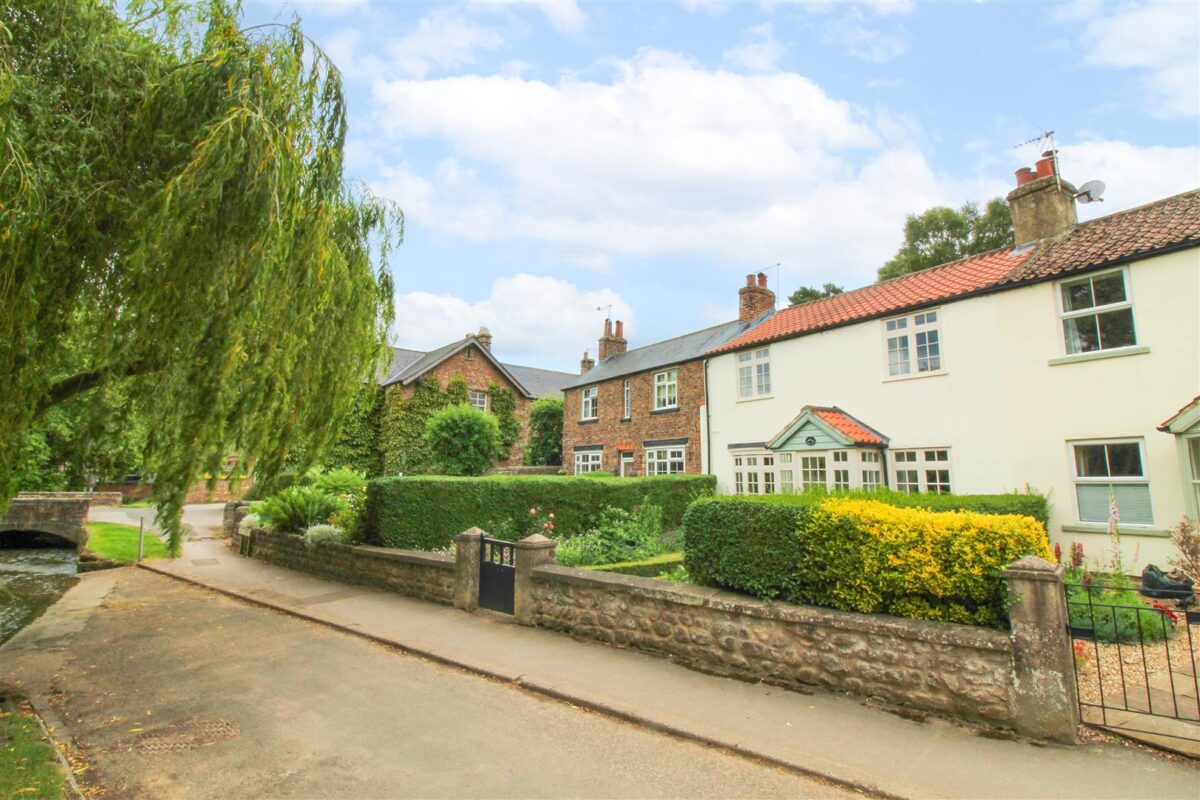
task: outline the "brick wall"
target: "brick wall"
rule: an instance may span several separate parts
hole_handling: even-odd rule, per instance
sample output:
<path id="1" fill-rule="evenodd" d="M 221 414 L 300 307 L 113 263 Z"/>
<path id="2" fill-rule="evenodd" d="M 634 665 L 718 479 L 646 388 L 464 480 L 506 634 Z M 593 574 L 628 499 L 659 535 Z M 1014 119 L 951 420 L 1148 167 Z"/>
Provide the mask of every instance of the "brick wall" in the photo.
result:
<path id="1" fill-rule="evenodd" d="M 654 374 L 664 370 L 658 369 L 612 379 L 599 384 L 599 419 L 593 422 L 580 420 L 582 387 L 565 391 L 563 446 L 565 470 L 574 474 L 574 448 L 602 445 L 602 469 L 615 472 L 619 469 L 619 451 L 633 451 L 635 475 L 645 475 L 645 441 L 686 439 L 686 473 L 702 473 L 701 417 L 705 407 L 703 361 L 696 360 L 668 368 L 677 370 L 679 409 L 653 413 Z M 624 380 L 631 382 L 631 414 L 628 420 L 622 419 Z"/>
<path id="2" fill-rule="evenodd" d="M 443 387 L 451 380 L 460 375 L 465 379 L 469 390 L 486 392 L 491 381 L 496 381 L 504 388 L 513 392 L 515 401 L 515 414 L 521 425 L 521 432 L 511 449 L 509 458 L 500 464 L 507 466 L 516 466 L 522 464 L 529 430 L 529 414 L 532 401 L 527 398 L 484 356 L 477 346 L 472 345 L 447 359 L 428 372 L 424 378 L 436 377 Z M 411 396 L 414 386 L 397 386 L 393 389 L 400 391 L 406 396 Z"/>

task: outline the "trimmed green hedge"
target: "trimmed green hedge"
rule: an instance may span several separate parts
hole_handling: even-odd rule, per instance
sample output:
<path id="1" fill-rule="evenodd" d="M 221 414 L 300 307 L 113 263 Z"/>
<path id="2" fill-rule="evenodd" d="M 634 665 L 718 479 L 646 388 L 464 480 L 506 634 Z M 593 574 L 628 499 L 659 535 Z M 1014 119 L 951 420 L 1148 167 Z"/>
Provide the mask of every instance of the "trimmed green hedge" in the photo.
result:
<path id="1" fill-rule="evenodd" d="M 499 475 L 474 478 L 435 476 L 416 476 L 379 479 L 368 484 L 363 536 L 368 544 L 433 551 L 447 547 L 458 533 L 475 526 L 495 535 L 504 533 L 511 520 L 520 525 L 534 507 L 544 514 L 553 513 L 556 537 L 569 537 L 592 528 L 603 510 L 611 506 L 631 511 L 646 501 L 662 509 L 665 529 L 678 528 L 691 501 L 713 493 L 716 479 L 710 475 L 691 475 L 601 479 L 566 476 L 513 476 Z"/>
<path id="2" fill-rule="evenodd" d="M 1046 496 L 1032 491 L 1017 493 L 993 494 L 950 494 L 906 493 L 893 490 L 881 489 L 877 490 L 855 490 L 831 492 L 814 491 L 792 494 L 783 494 L 759 496 L 739 496 L 747 501 L 788 505 L 811 505 L 830 497 L 872 500 L 899 507 L 923 508 L 935 511 L 966 511 L 985 514 L 1015 514 L 1032 517 L 1046 526 L 1049 518 L 1049 502 Z"/>
<path id="3" fill-rule="evenodd" d="M 913 618 L 996 626 L 1006 624 L 1006 589 L 999 573 L 1010 562 L 1027 553 L 1051 556 L 1043 522 L 1029 514 L 983 514 L 969 509 L 1007 507 L 1038 513 L 1045 509 L 1045 499 L 1033 495 L 941 497 L 939 504 L 954 510 L 930 510 L 932 496 L 885 493 L 808 494 L 766 498 L 722 497 L 704 498 L 692 504 L 684 518 L 685 567 L 695 582 L 740 591 L 759 597 L 869 613 L 889 613 Z"/>
<path id="4" fill-rule="evenodd" d="M 586 570 L 607 572 L 628 575 L 654 578 L 664 573 L 672 571 L 677 565 L 683 564 L 684 555 L 681 551 L 662 555 L 641 561 L 582 567 Z"/>

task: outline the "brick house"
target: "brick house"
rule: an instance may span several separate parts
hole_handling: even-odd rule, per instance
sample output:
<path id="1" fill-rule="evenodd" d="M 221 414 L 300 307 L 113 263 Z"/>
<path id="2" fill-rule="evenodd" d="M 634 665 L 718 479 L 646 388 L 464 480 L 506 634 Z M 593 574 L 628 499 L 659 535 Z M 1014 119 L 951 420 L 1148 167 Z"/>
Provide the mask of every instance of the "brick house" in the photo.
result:
<path id="1" fill-rule="evenodd" d="M 564 385 L 563 463 L 569 474 L 602 470 L 625 476 L 705 472 L 703 437 L 706 426 L 706 387 L 705 354 L 742 335 L 775 310 L 775 294 L 768 288 L 765 274 L 748 275 L 746 285 L 739 290 L 739 316 L 737 320 L 631 350 L 627 348 L 622 321 L 606 320 L 595 363 L 585 351 L 579 376 Z M 769 374 L 758 378 L 769 382 Z"/>
<path id="2" fill-rule="evenodd" d="M 443 387 L 453 378 L 461 376 L 467 382 L 470 404 L 484 411 L 492 412 L 489 388 L 494 383 L 514 394 L 515 414 L 521 426 L 521 432 L 502 466 L 516 466 L 522 463 L 529 430 L 529 409 L 534 400 L 544 396 L 560 396 L 560 385 L 574 377 L 568 373 L 503 363 L 492 352 L 492 334 L 484 327 L 478 332 L 431 351 L 425 352 L 402 348 L 392 348 L 392 364 L 378 382 L 387 398 L 397 395 L 411 396 L 420 381 L 437 380 Z"/>

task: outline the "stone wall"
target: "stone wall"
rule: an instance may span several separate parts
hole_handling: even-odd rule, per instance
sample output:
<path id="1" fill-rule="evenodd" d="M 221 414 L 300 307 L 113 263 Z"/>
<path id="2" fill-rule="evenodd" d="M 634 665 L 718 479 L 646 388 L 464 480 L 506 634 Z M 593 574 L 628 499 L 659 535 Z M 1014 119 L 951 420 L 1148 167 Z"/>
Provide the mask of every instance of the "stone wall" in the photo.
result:
<path id="1" fill-rule="evenodd" d="M 700 670 L 795 687 L 810 685 L 881 699 L 887 702 L 992 725 L 1013 726 L 1010 676 L 1013 672 L 1012 645 L 1008 634 L 995 630 L 766 602 L 709 588 L 638 577 L 584 571 L 556 566 L 539 566 L 531 571 L 533 623 L 606 643 L 629 646 L 660 653 Z"/>
<path id="2" fill-rule="evenodd" d="M 17 496 L 21 499 L 38 500 L 86 500 L 92 507 L 107 506 L 120 506 L 122 502 L 122 496 L 120 492 L 97 491 L 93 492 L 22 492 Z"/>
<path id="3" fill-rule="evenodd" d="M 302 536 L 274 533 L 256 529 L 250 535 L 249 554 L 253 557 L 281 566 L 340 581 L 383 589 L 429 601 L 447 604 L 452 604 L 455 586 L 455 560 L 449 556 L 431 553 L 364 546 L 352 546 L 336 543 L 321 544 L 314 551 L 308 548 Z M 233 546 L 245 552 L 241 534 L 232 536 Z"/>

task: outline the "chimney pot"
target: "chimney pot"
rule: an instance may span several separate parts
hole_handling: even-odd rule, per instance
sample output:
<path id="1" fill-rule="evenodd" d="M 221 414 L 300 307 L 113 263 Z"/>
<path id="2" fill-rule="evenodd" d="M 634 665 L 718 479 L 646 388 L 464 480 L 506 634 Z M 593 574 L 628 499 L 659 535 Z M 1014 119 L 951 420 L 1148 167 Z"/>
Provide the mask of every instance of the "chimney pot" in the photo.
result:
<path id="1" fill-rule="evenodd" d="M 756 275 L 747 275 L 747 284 L 739 289 L 739 320 L 744 321 L 755 320 L 767 312 L 775 310 L 776 294 L 766 286 L 766 276 L 763 272 Z"/>
<path id="2" fill-rule="evenodd" d="M 767 287 L 767 277 L 765 273 L 759 272 L 757 275 L 757 285 L 760 287 Z"/>
<path id="3" fill-rule="evenodd" d="M 590 357 L 589 351 L 585 350 L 580 363 L 580 374 L 584 374 L 594 367 L 595 363 Z"/>
<path id="4" fill-rule="evenodd" d="M 612 319 L 606 319 L 604 325 L 604 336 L 608 337 L 612 336 Z"/>
<path id="5" fill-rule="evenodd" d="M 1053 156 L 1049 156 L 1039 159 L 1036 163 L 1036 173 L 1038 178 L 1050 176 L 1055 174 L 1055 160 Z"/>
<path id="6" fill-rule="evenodd" d="M 748 274 L 746 277 L 746 286 L 755 286 L 755 276 L 752 274 Z"/>
<path id="7" fill-rule="evenodd" d="M 615 335 L 617 339 L 623 339 L 623 321 L 617 319 L 616 326 Z"/>
<path id="8" fill-rule="evenodd" d="M 485 327 L 481 327 L 475 336 L 481 347 L 490 352 L 493 337 L 489 329 Z"/>
<path id="9" fill-rule="evenodd" d="M 1035 176 L 1032 168 L 1028 167 L 1023 167 L 1015 171 L 1016 179 L 1016 183 L 1018 187 L 1023 185 L 1033 180 Z"/>

